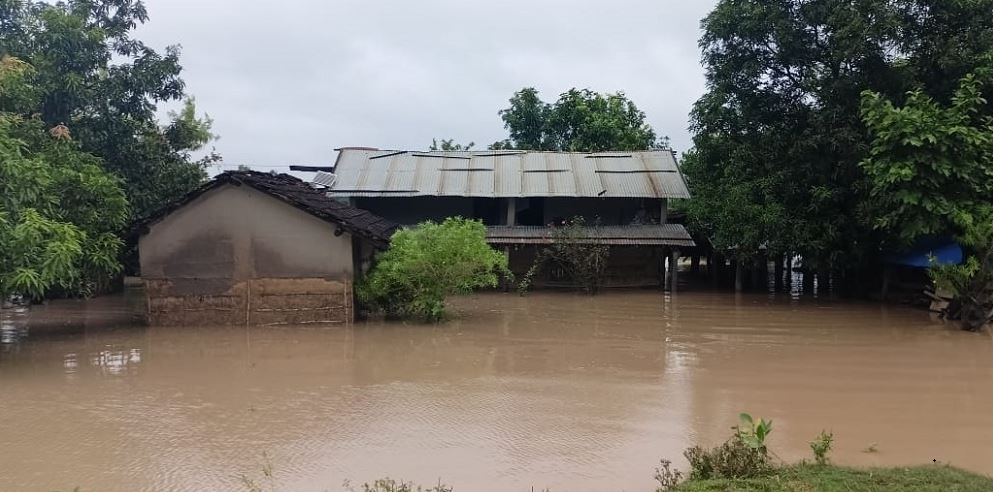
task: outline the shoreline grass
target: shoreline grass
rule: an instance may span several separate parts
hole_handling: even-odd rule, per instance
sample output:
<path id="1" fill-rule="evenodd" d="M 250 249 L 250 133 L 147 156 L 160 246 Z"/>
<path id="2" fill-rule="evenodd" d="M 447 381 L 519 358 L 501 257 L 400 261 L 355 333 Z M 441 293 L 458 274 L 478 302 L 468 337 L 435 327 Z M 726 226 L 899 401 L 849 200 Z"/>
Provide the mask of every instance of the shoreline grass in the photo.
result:
<path id="1" fill-rule="evenodd" d="M 993 478 L 945 465 L 932 465 L 908 467 L 876 468 L 853 468 L 830 465 L 799 464 L 778 467 L 767 474 L 759 477 L 740 479 L 690 479 L 672 488 L 672 492 L 710 492 L 714 491 L 743 492 L 805 492 L 809 491 L 840 492 L 911 492 L 956 492 L 993 491 Z"/>

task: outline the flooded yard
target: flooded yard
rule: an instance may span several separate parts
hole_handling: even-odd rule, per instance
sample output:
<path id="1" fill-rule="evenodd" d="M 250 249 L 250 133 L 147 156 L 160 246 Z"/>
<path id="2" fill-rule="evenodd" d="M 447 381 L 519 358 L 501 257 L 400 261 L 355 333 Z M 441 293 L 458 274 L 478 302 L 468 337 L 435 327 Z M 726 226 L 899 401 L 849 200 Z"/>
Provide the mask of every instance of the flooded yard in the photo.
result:
<path id="1" fill-rule="evenodd" d="M 345 480 L 359 483 L 387 475 L 430 484 L 441 480 L 463 491 L 521 491 L 550 487 L 553 491 L 653 490 L 652 469 L 663 456 L 683 467 L 682 448 L 695 443 L 715 445 L 728 436 L 741 410 L 774 420 L 771 449 L 785 461 L 810 457 L 807 442 L 823 429 L 835 432 L 835 463 L 864 466 L 944 462 L 991 475 L 993 468 L 993 339 L 929 319 L 927 312 L 866 303 L 688 292 L 672 297 L 653 291 L 626 291 L 587 297 L 564 293 L 537 293 L 525 298 L 493 292 L 456 301 L 456 320 L 437 326 L 374 322 L 351 326 L 143 328 L 129 320 L 133 308 L 122 297 L 39 306 L 30 315 L 10 314 L 0 347 L 0 490 L 241 490 L 239 475 L 259 478 L 264 462 L 271 461 L 280 490 L 306 491 L 341 490 Z"/>

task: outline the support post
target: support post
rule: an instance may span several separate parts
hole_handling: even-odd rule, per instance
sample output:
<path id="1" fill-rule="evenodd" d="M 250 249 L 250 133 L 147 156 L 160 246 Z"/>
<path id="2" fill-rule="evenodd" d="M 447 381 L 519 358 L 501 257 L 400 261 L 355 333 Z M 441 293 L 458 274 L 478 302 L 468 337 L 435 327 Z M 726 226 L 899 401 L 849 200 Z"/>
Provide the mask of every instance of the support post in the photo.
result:
<path id="1" fill-rule="evenodd" d="M 670 291 L 674 293 L 676 292 L 678 282 L 677 277 L 678 267 L 679 251 L 675 249 L 672 249 L 670 255 Z"/>
<path id="2" fill-rule="evenodd" d="M 818 269 L 816 274 L 817 282 L 817 292 L 819 296 L 825 296 L 829 294 L 830 288 L 830 270 L 823 267 Z"/>
<path id="3" fill-rule="evenodd" d="M 735 291 L 740 293 L 743 289 L 743 267 L 741 261 L 737 259 L 734 260 L 735 276 Z"/>
<path id="4" fill-rule="evenodd" d="M 786 281 L 786 290 L 792 293 L 793 287 L 793 253 L 787 253 L 786 258 L 786 275 L 785 273 Z"/>
<path id="5" fill-rule="evenodd" d="M 805 294 L 809 294 L 813 293 L 814 289 L 815 270 L 809 263 L 807 258 L 803 258 L 802 287 L 802 292 Z"/>
<path id="6" fill-rule="evenodd" d="M 659 248 L 657 251 L 658 255 L 658 260 L 659 288 L 664 291 L 666 288 L 666 267 L 667 249 L 663 248 Z"/>
<path id="7" fill-rule="evenodd" d="M 506 225 L 511 226 L 516 226 L 516 204 L 516 198 L 512 197 L 506 199 L 506 210 L 505 221 Z"/>
<path id="8" fill-rule="evenodd" d="M 775 276 L 774 283 L 774 288 L 775 292 L 780 292 L 783 290 L 784 282 L 784 257 L 780 255 L 775 256 L 774 275 Z"/>
<path id="9" fill-rule="evenodd" d="M 507 261 L 508 268 L 510 268 L 511 245 L 506 245 L 503 252 Z M 504 286 L 504 292 L 509 292 L 512 286 L 509 278 L 504 278 L 501 280 Z"/>
<path id="10" fill-rule="evenodd" d="M 699 255 L 694 255 L 691 259 L 691 272 L 694 274 L 698 274 L 700 270 L 701 259 Z"/>
<path id="11" fill-rule="evenodd" d="M 668 219 L 668 199 L 662 197 L 661 201 L 660 214 L 660 224 L 666 224 Z"/>

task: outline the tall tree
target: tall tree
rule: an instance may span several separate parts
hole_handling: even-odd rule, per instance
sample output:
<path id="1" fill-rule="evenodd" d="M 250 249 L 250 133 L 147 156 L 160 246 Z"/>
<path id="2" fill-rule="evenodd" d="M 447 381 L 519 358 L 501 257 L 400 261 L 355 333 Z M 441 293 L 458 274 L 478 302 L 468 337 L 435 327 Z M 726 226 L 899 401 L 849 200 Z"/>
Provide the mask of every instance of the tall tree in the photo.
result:
<path id="1" fill-rule="evenodd" d="M 875 225 L 900 242 L 907 244 L 921 236 L 947 233 L 954 225 L 955 217 L 974 214 L 982 205 L 993 203 L 993 117 L 985 111 L 988 102 L 983 93 L 993 94 L 993 71 L 984 68 L 965 77 L 948 105 L 942 105 L 918 89 L 909 93 L 903 106 L 898 106 L 880 94 L 867 91 L 862 96 L 862 112 L 864 120 L 873 138 L 868 154 L 861 164 L 867 175 L 870 185 L 870 199 L 874 210 Z M 957 221 L 971 223 L 971 218 Z"/>
<path id="2" fill-rule="evenodd" d="M 538 91 L 533 88 L 524 88 L 511 97 L 509 107 L 499 112 L 510 138 L 490 145 L 490 149 L 546 150 L 591 152 L 617 150 L 644 150 L 660 148 L 667 145 L 667 138 L 659 139 L 653 129 L 645 122 L 645 114 L 621 92 L 600 94 L 587 89 L 582 90 L 572 89 L 562 94 L 555 103 L 545 103 L 540 99 Z"/>
<path id="3" fill-rule="evenodd" d="M 708 91 L 695 105 L 691 116 L 696 155 L 684 167 L 694 198 L 689 208 L 694 227 L 713 238 L 715 245 L 738 255 L 754 255 L 763 244 L 778 253 L 792 252 L 803 256 L 806 266 L 852 273 L 874 258 L 888 238 L 873 226 L 876 210 L 871 205 L 868 180 L 860 164 L 869 149 L 869 135 L 860 117 L 860 94 L 867 89 L 900 100 L 906 91 L 917 88 L 945 102 L 955 91 L 948 79 L 961 77 L 976 67 L 982 54 L 993 48 L 993 0 L 931 2 L 920 0 L 722 0 L 703 21 L 702 46 Z"/>
<path id="4" fill-rule="evenodd" d="M 0 112 L 0 301 L 15 293 L 40 298 L 55 292 L 72 295 L 87 295 L 105 286 L 112 275 L 119 271 L 118 253 L 122 245 L 117 235 L 128 217 L 127 202 L 119 179 L 103 170 L 99 158 L 81 151 L 65 125 L 57 125 L 48 129 L 39 117 L 24 117 L 19 114 L 38 103 L 34 98 L 41 92 L 27 83 L 34 70 L 28 65 L 9 56 L 0 59 L 0 99 L 6 107 L 15 110 Z"/>
<path id="5" fill-rule="evenodd" d="M 156 112 L 159 103 L 185 98 L 178 47 L 169 47 L 161 54 L 131 36 L 133 29 L 148 20 L 147 12 L 141 0 L 71 0 L 54 4 L 22 0 L 0 0 L 0 55 L 17 57 L 35 68 L 31 84 L 38 92 L 37 106 L 25 109 L 24 115 L 38 114 L 45 126 L 66 125 L 83 150 L 101 157 L 104 168 L 122 177 L 136 216 L 144 215 L 196 186 L 205 178 L 205 166 L 217 158 L 214 154 L 195 161 L 190 155 L 212 139 L 209 119 L 198 119 L 192 99 L 164 125 L 157 123 Z"/>

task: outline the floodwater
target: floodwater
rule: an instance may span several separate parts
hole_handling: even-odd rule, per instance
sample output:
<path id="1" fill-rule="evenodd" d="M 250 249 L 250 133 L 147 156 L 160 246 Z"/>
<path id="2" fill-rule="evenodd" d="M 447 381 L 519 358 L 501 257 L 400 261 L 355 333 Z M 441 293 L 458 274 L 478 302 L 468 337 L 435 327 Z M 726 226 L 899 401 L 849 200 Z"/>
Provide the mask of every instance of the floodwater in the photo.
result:
<path id="1" fill-rule="evenodd" d="M 37 307 L 28 315 L 9 312 L 0 352 L 0 490 L 126 491 L 149 490 L 247 490 L 238 478 L 243 474 L 264 484 L 261 468 L 270 462 L 277 490 L 331 491 L 387 475 L 434 485 L 439 479 L 463 491 L 522 491 L 548 487 L 556 491 L 653 491 L 652 469 L 663 456 L 685 467 L 680 451 L 693 443 L 715 445 L 728 436 L 741 410 L 774 420 L 770 448 L 784 460 L 809 459 L 808 441 L 823 429 L 834 431 L 836 463 L 864 466 L 944 462 L 991 475 L 993 467 L 993 342 L 989 335 L 962 332 L 919 311 L 895 306 L 683 291 L 673 298 L 654 291 L 615 291 L 591 298 L 567 293 L 537 293 L 525 298 L 492 292 L 456 301 L 456 320 L 438 326 L 375 322 L 346 327 L 214 327 L 142 328 L 129 319 L 134 308 L 118 297 Z"/>

